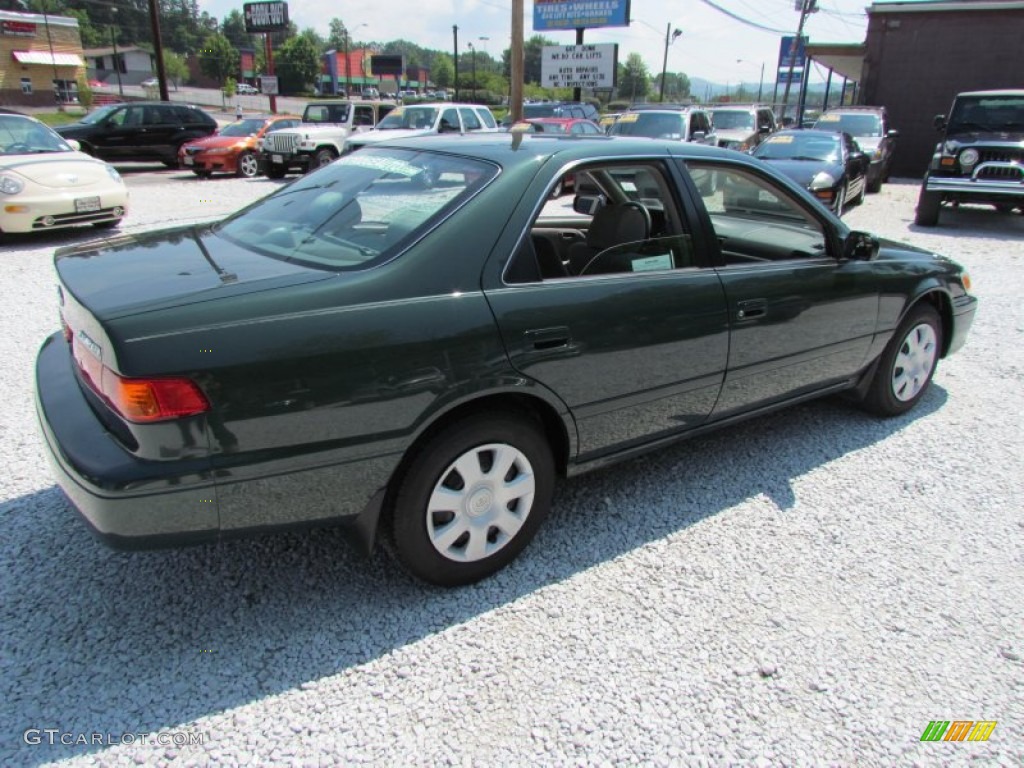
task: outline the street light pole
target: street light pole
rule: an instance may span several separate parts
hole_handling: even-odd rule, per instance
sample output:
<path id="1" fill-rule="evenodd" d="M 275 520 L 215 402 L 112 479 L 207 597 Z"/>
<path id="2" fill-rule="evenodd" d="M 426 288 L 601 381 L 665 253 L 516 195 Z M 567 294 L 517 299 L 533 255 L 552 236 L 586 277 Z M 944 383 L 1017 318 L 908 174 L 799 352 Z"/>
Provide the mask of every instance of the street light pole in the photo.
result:
<path id="1" fill-rule="evenodd" d="M 673 33 L 671 30 L 671 22 L 666 25 L 666 32 L 664 49 L 663 64 L 659 94 L 659 102 L 664 102 L 665 83 L 667 71 L 667 59 L 669 46 L 682 34 L 682 30 L 676 29 Z"/>
<path id="2" fill-rule="evenodd" d="M 471 71 L 473 94 L 470 100 L 475 101 L 476 95 L 476 73 L 475 52 L 475 48 L 472 42 L 468 42 L 467 44 L 471 54 Z"/>
<path id="3" fill-rule="evenodd" d="M 110 31 L 113 53 L 113 63 L 115 70 L 118 84 L 119 96 L 123 98 L 124 94 L 123 89 L 120 67 L 118 60 L 117 42 L 116 41 L 115 26 L 111 26 Z M 113 14 L 117 14 L 117 9 L 115 8 L 111 10 Z"/>

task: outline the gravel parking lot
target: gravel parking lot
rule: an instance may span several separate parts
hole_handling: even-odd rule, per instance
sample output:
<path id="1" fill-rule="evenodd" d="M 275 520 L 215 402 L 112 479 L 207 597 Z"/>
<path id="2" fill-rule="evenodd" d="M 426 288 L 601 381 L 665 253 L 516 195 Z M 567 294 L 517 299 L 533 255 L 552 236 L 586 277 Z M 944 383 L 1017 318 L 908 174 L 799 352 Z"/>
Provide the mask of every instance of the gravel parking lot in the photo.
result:
<path id="1" fill-rule="evenodd" d="M 43 338 L 57 328 L 52 249 L 95 233 L 17 238 L 0 250 L 0 392 L 6 405 L 0 413 L 0 583 L 1 765 L 137 765 L 626 765 L 1020 765 L 1024 759 L 1024 576 L 1024 217 L 980 208 L 944 213 L 940 229 L 924 230 L 912 225 L 918 182 L 896 180 L 846 216 L 850 225 L 951 255 L 970 269 L 981 308 L 965 349 L 940 364 L 934 386 L 910 416 L 881 422 L 836 399 L 811 403 L 562 484 L 548 522 L 521 558 L 493 579 L 453 592 L 416 584 L 382 553 L 367 560 L 335 530 L 288 534 L 178 551 L 117 554 L 94 541 L 51 481 L 36 425 L 32 392 L 33 360 Z M 188 173 L 124 168 L 133 196 L 126 232 L 218 217 L 275 188 L 269 179 L 198 181 Z M 998 723 L 988 742 L 919 742 L 931 720 L 994 720 Z"/>

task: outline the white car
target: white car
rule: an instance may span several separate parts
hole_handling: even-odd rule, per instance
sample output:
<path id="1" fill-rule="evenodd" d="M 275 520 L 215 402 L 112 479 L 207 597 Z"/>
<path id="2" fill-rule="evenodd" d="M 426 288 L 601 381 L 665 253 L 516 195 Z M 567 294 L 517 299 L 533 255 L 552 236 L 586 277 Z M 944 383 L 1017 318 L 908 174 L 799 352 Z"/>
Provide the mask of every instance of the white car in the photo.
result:
<path id="1" fill-rule="evenodd" d="M 140 84 L 143 88 L 155 87 L 159 87 L 159 79 L 156 77 L 152 77 L 142 81 Z"/>
<path id="2" fill-rule="evenodd" d="M 121 176 L 113 166 L 79 151 L 77 142 L 64 139 L 44 124 L 28 115 L 0 114 L 0 234 L 41 231 L 88 224 L 98 227 L 115 227 L 127 213 L 128 191 Z"/>
<path id="3" fill-rule="evenodd" d="M 250 84 L 244 83 L 238 83 L 236 86 L 236 93 L 240 95 L 254 95 L 259 93 L 258 89 Z"/>
<path id="4" fill-rule="evenodd" d="M 389 112 L 372 130 L 352 136 L 346 143 L 346 151 L 351 151 L 366 145 L 382 141 L 440 133 L 498 132 L 499 127 L 490 109 L 485 106 L 470 104 L 430 103 L 398 107 Z"/>

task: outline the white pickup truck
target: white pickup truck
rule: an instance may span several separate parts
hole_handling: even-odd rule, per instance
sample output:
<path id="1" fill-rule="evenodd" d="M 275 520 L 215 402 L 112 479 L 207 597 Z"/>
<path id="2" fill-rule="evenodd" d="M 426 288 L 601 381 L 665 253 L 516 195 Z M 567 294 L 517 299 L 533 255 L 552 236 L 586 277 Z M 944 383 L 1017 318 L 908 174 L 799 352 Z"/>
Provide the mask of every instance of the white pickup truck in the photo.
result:
<path id="1" fill-rule="evenodd" d="M 461 133 L 482 132 L 498 132 L 498 124 L 490 110 L 485 106 L 471 104 L 425 103 L 395 108 L 382 119 L 373 130 L 349 137 L 345 148 L 346 152 L 381 141 L 440 133 L 457 132 Z"/>
<path id="2" fill-rule="evenodd" d="M 332 100 L 309 102 L 304 110 L 302 124 L 297 127 L 267 134 L 263 141 L 261 153 L 264 171 L 269 178 L 282 178 L 290 171 L 296 170 L 303 173 L 329 163 L 342 154 L 347 140 L 351 135 L 370 130 L 383 117 L 396 107 L 393 103 L 375 101 Z"/>

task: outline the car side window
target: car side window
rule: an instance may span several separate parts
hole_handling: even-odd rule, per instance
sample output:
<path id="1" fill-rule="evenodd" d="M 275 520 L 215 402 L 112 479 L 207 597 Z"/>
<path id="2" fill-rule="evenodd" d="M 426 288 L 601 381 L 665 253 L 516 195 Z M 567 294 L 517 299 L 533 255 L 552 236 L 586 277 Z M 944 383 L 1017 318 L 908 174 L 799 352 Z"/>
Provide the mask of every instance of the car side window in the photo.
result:
<path id="1" fill-rule="evenodd" d="M 497 124 L 492 114 L 489 109 L 478 109 L 476 112 L 479 117 L 487 128 L 496 128 Z"/>
<path id="2" fill-rule="evenodd" d="M 474 110 L 467 108 L 461 108 L 460 112 L 466 131 L 478 130 L 482 128 L 481 123 Z"/>
<path id="3" fill-rule="evenodd" d="M 353 118 L 353 126 L 362 127 L 371 127 L 375 124 L 374 119 L 374 111 L 372 106 L 364 106 L 360 105 L 355 107 Z"/>
<path id="4" fill-rule="evenodd" d="M 726 266 L 765 262 L 814 259 L 828 257 L 825 225 L 786 189 L 775 182 L 748 169 L 699 161 L 687 161 L 686 167 L 700 195 L 716 234 Z"/>
<path id="5" fill-rule="evenodd" d="M 127 109 L 125 117 L 122 124 L 125 127 L 133 127 L 142 125 L 144 120 L 143 108 L 140 106 L 132 106 Z"/>
<path id="6" fill-rule="evenodd" d="M 636 274 L 698 267 L 690 233 L 686 229 L 669 179 L 661 162 L 641 162 L 587 165 L 572 172 L 576 197 L 564 196 L 548 200 L 524 236 L 506 271 L 506 282 L 535 282 L 557 279 L 578 279 L 617 274 Z"/>

